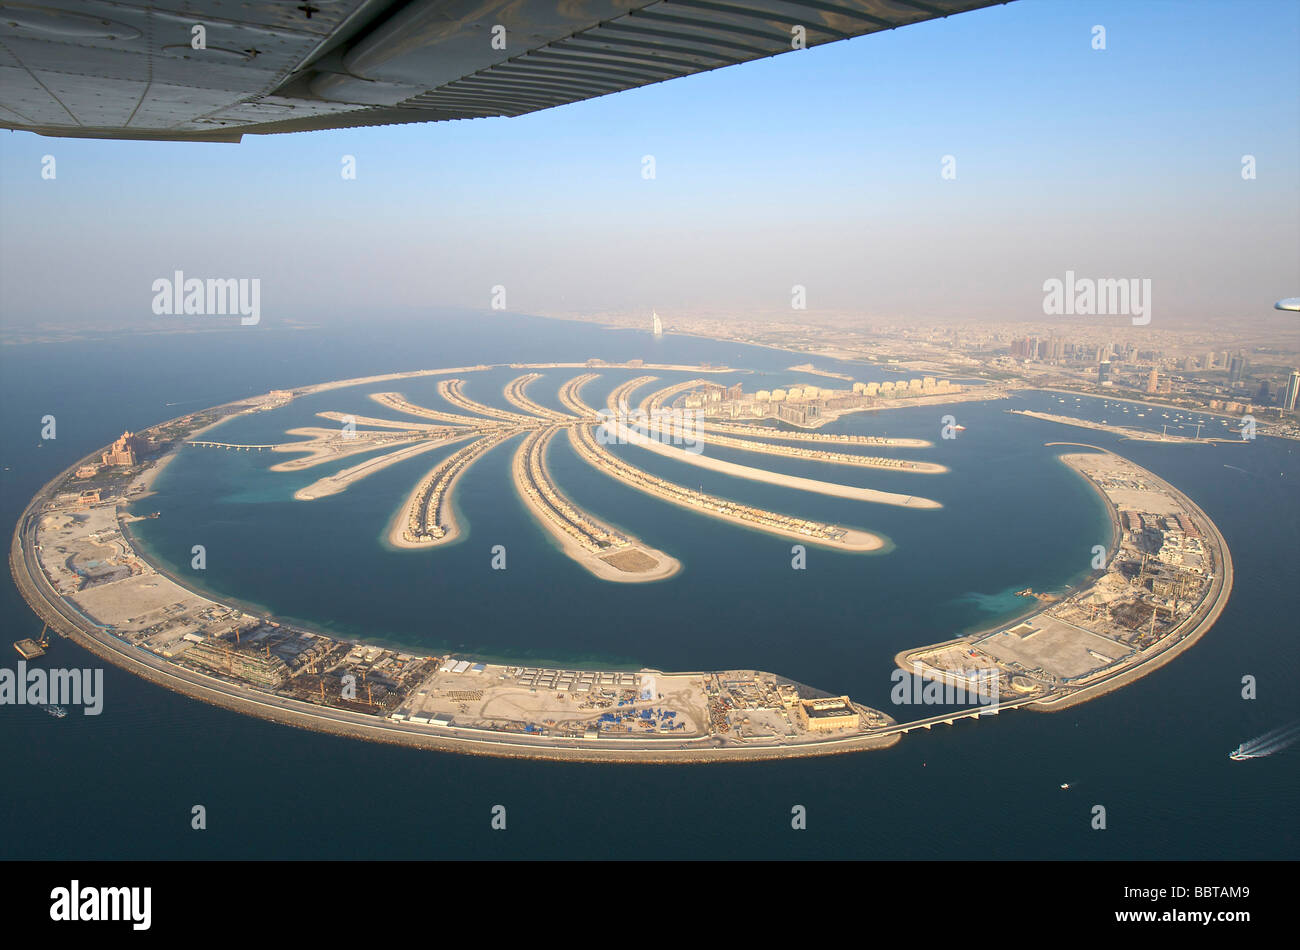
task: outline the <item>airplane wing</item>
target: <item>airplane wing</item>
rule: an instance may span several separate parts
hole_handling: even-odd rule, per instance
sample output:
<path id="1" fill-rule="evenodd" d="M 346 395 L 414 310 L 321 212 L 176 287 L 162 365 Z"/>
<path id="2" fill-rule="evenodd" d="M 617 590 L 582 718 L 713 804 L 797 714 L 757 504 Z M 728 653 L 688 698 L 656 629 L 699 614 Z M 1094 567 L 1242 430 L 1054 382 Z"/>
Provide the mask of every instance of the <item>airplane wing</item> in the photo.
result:
<path id="1" fill-rule="evenodd" d="M 515 116 L 699 72 L 839 40 L 1007 2 L 1003 0 L 440 0 L 56 0 L 22 3 L 0 0 L 0 127 L 54 136 L 154 140 L 238 142 L 243 134 L 262 134 L 501 116 Z"/>

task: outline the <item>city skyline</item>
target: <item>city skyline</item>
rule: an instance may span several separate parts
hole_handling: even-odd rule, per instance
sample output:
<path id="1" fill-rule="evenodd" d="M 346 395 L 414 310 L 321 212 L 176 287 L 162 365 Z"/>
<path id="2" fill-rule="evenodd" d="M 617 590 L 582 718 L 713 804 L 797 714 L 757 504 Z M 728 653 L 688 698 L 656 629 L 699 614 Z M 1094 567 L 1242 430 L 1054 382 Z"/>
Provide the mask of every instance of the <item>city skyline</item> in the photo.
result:
<path id="1" fill-rule="evenodd" d="M 397 317 L 437 306 L 536 312 L 628 310 L 655 305 L 664 314 L 850 315 L 859 319 L 1027 319 L 1043 311 L 1044 283 L 1070 271 L 1089 278 L 1151 281 L 1153 327 L 1249 318 L 1300 286 L 1300 135 L 1295 96 L 1300 15 L 1290 3 L 1263 4 L 1239 18 L 1228 4 L 1070 7 L 1021 1 L 517 117 L 257 138 L 233 145 L 82 141 L 9 133 L 0 156 L 0 306 L 10 327 L 57 323 L 151 326 L 194 322 L 152 314 L 150 284 L 178 269 L 201 277 L 261 280 L 265 322 L 339 324 L 360 311 Z M 1105 26 L 1105 49 L 1092 48 L 1097 25 Z M 49 155 L 57 177 L 41 178 Z"/>

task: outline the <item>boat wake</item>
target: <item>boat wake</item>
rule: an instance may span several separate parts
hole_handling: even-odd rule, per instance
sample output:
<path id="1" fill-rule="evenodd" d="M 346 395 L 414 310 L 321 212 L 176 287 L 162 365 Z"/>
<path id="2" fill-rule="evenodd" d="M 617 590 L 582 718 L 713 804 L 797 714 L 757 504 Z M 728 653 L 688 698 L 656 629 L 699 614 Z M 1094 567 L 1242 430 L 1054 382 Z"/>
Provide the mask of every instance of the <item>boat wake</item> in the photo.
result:
<path id="1" fill-rule="evenodd" d="M 39 708 L 56 718 L 60 719 L 66 717 L 67 713 L 64 707 L 57 705 L 42 704 Z"/>
<path id="2" fill-rule="evenodd" d="M 1300 720 L 1276 729 L 1243 743 L 1228 756 L 1232 759 L 1238 761 L 1268 756 L 1287 748 L 1300 739 Z"/>

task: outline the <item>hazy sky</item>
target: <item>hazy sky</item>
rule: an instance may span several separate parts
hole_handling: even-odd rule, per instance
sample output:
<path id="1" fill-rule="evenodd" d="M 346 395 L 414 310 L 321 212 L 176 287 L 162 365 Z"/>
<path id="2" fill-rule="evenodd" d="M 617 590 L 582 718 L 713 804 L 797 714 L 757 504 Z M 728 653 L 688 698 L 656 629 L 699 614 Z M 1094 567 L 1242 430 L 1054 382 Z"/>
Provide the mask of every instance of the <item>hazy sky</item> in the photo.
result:
<path id="1" fill-rule="evenodd" d="M 809 311 L 850 310 L 877 316 L 1042 318 L 1043 281 L 1071 270 L 1083 277 L 1151 278 L 1154 322 L 1238 318 L 1300 291 L 1300 7 L 1295 2 L 1021 2 L 716 71 L 518 118 L 246 138 L 240 145 L 98 142 L 0 132 L 0 312 L 6 325 L 154 319 L 151 283 L 180 269 L 189 277 L 260 277 L 262 320 L 348 321 L 429 304 L 487 308 L 493 285 L 503 285 L 512 311 L 657 309 L 664 314 L 789 310 L 791 285 L 806 285 Z M 40 179 L 41 157 L 56 156 L 57 180 Z M 340 176 L 342 156 L 356 156 L 357 180 Z M 1257 179 L 1242 180 L 1242 156 L 1255 156 Z M 1090 45 L 1095 23 L 1107 28 L 1105 51 Z M 944 155 L 955 158 L 956 180 L 940 177 Z M 641 177 L 644 155 L 655 156 L 656 178 Z"/>

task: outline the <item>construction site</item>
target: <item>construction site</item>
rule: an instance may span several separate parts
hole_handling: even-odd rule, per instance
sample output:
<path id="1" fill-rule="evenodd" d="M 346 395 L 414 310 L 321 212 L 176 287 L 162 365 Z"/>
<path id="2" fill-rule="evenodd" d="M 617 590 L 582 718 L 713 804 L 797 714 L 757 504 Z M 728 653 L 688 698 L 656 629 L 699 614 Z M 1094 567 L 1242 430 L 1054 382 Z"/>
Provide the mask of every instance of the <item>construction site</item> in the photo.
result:
<path id="1" fill-rule="evenodd" d="M 947 680 L 972 668 L 996 670 L 1002 690 L 1018 696 L 1041 696 L 1045 702 L 1057 702 L 1126 673 L 1131 673 L 1172 648 L 1185 646 L 1202 632 L 1225 600 L 1231 585 L 1231 565 L 1216 528 L 1186 497 L 1133 463 L 1111 453 L 1064 454 L 1060 459 L 1086 479 L 1106 502 L 1116 538 L 1106 563 L 1088 583 L 1060 599 L 1047 595 L 1045 608 L 1006 626 L 899 654 L 895 661 L 902 669 L 919 669 L 924 674 Z"/>
<path id="2" fill-rule="evenodd" d="M 544 668 L 490 663 L 467 657 L 433 656 L 346 641 L 220 602 L 196 592 L 148 557 L 131 537 L 129 504 L 146 494 L 167 456 L 143 434 L 121 450 L 110 474 L 97 473 L 89 490 L 61 476 L 31 503 L 16 535 L 10 562 L 21 589 L 48 623 L 39 640 L 27 638 L 14 645 L 24 660 L 40 656 L 48 646 L 50 629 L 74 638 L 95 653 L 151 679 L 208 701 L 314 729 L 392 742 L 501 754 L 598 760 L 647 761 L 769 757 L 890 746 L 898 737 L 875 733 L 893 722 L 884 714 L 771 674 L 752 671 L 709 673 Z M 571 524 L 591 525 L 550 486 L 539 444 L 554 428 L 540 430 L 524 451 L 534 490 Z M 445 497 L 437 502 L 427 490 L 420 502 L 423 517 L 446 510 Z M 436 475 L 452 475 L 465 458 L 454 456 Z M 151 446 L 149 459 L 134 457 L 135 446 Z M 177 442 L 194 431 L 171 424 Z"/>
<path id="3" fill-rule="evenodd" d="M 131 536 L 131 523 L 154 515 L 130 512 L 181 444 L 209 444 L 249 451 L 266 447 L 194 442 L 194 435 L 227 417 L 282 406 L 294 393 L 271 393 L 131 433 L 56 477 L 28 504 L 14 536 L 9 563 L 20 590 L 48 628 L 155 682 L 219 705 L 317 730 L 439 749 L 597 761 L 687 761 L 784 757 L 886 747 L 911 728 L 931 728 L 933 717 L 899 724 L 882 712 L 772 674 L 753 670 L 681 673 L 529 667 L 364 645 L 298 627 L 203 595 L 147 556 Z M 960 681 L 973 667 L 996 672 L 998 687 L 1017 704 L 1047 710 L 1084 701 L 1151 671 L 1196 641 L 1216 620 L 1232 588 L 1232 559 L 1215 525 L 1187 496 L 1126 459 L 1101 450 L 1060 456 L 1103 500 L 1114 532 L 1104 563 L 1088 581 L 1056 601 L 1025 588 L 1041 609 L 1000 627 L 898 654 L 898 666 Z M 808 540 L 853 541 L 852 531 L 750 509 L 669 483 L 630 465 L 599 443 L 587 420 L 571 425 L 538 423 L 516 454 L 515 476 L 525 502 L 542 507 L 538 520 L 577 557 L 593 557 L 633 541 L 577 508 L 551 483 L 545 462 L 546 440 L 565 427 L 579 455 L 616 478 L 672 501 Z M 449 456 L 419 486 L 393 529 L 410 528 L 412 505 L 421 534 L 455 531 L 449 494 L 474 445 L 493 444 L 518 430 L 512 412 L 494 410 L 500 422 L 476 428 L 482 439 Z M 453 378 L 439 385 L 455 407 L 484 413 Z M 47 633 L 14 644 L 24 659 L 40 656 L 49 643 Z M 532 376 L 511 382 L 511 404 L 532 410 L 525 388 Z M 618 386 L 608 400 L 615 404 L 649 379 L 643 376 Z M 566 405 L 585 410 L 572 379 L 564 391 Z M 642 402 L 654 402 L 690 388 L 677 383 Z M 639 564 L 613 565 L 626 575 L 652 574 Z M 669 567 L 671 558 L 640 545 Z"/>

